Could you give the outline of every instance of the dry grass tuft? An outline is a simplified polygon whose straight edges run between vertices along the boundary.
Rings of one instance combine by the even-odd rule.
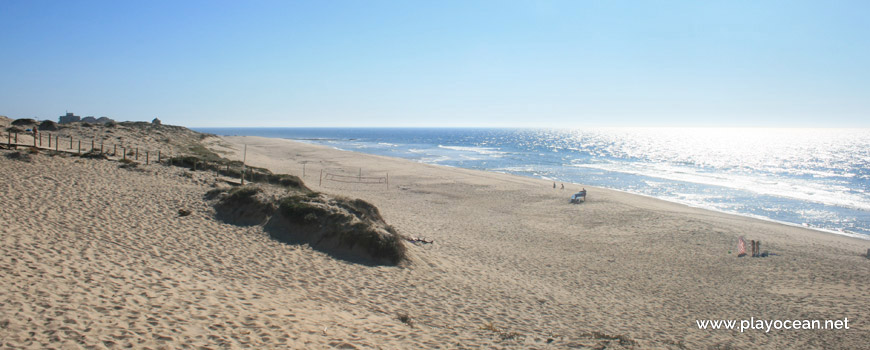
[[[415,326],[413,321],[410,315],[406,313],[401,312],[397,314],[397,318],[398,320],[412,328]]]
[[[232,224],[245,226],[258,225],[265,223],[275,211],[275,206],[272,200],[260,195],[263,191],[260,187],[250,186],[237,187],[232,189],[224,195],[222,194],[223,190],[213,190],[205,195],[221,199],[214,205],[218,219]]]
[[[9,159],[21,161],[26,162],[32,162],[32,156],[28,153],[17,151],[18,152],[14,152],[6,154],[6,157]]]
[[[480,329],[489,331],[494,333],[499,336],[500,339],[504,341],[509,340],[517,340],[524,337],[522,334],[515,332],[507,332],[503,330],[496,327],[492,322],[488,322],[480,327]]]
[[[130,159],[122,159],[118,161],[121,163],[120,168],[129,169],[134,169],[138,167],[139,163],[136,162]]]
[[[614,340],[619,341],[620,345],[629,346],[636,346],[637,342],[629,337],[624,335],[610,335],[603,332],[595,331],[589,333],[584,333],[583,336],[589,337],[594,339],[607,340]]]
[[[386,224],[375,206],[362,200],[357,199],[335,198],[331,199],[314,196],[294,195],[281,199],[279,206],[281,214],[293,223],[319,233],[322,238],[337,241],[339,246],[349,249],[360,248],[369,253],[375,260],[386,260],[393,264],[397,264],[406,259],[406,249],[400,235],[390,226]]]

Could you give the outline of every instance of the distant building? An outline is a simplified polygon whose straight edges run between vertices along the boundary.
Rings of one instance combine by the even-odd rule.
[[[97,123],[97,119],[95,117],[91,116],[87,116],[87,117],[81,119],[81,122],[86,123]]]
[[[81,120],[79,116],[74,115],[73,113],[67,112],[66,115],[62,116],[59,117],[59,123],[62,124],[66,124],[75,122],[79,122]]]
[[[159,118],[155,118],[152,120],[152,124],[157,125],[161,125],[162,123]]]
[[[112,119],[104,116],[99,118],[96,121],[97,123],[106,124],[114,122],[116,122]]]

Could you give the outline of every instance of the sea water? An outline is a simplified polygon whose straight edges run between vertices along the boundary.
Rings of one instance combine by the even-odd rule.
[[[424,163],[507,173],[550,180],[560,183],[573,183],[602,187],[649,196],[697,207],[771,220],[870,239],[870,129],[688,128],[613,128],[556,130],[546,129],[432,128],[202,128],[197,131],[225,135],[240,135],[284,138],[333,147],[339,149],[408,159]]]

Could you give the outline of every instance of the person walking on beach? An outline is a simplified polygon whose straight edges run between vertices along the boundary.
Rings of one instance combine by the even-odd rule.
[[[565,188],[564,184],[561,184],[561,189],[564,190]]]
[[[556,184],[554,181],[553,186],[554,190],[556,188]]]

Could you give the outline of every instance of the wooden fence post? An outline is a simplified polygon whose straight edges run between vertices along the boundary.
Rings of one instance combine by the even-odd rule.
[[[126,154],[127,156],[126,148],[124,147],[122,147],[123,159],[126,160]]]
[[[92,139],[92,144],[91,151],[92,153],[95,148],[95,141],[96,140]]]
[[[12,142],[12,132],[10,131],[9,130],[8,135],[7,144],[11,146]]]
[[[319,186],[323,187],[322,186],[323,170],[322,168],[320,171],[319,184]]]
[[[243,163],[241,173],[241,185],[244,185],[245,183],[245,179],[246,159],[246,152],[247,146],[245,143],[244,147],[243,156]]]
[[[117,154],[117,145],[115,145],[117,144],[113,145],[113,156],[116,156]]]
[[[162,151],[158,150],[158,165],[161,161],[161,152]]]
[[[18,134],[16,131],[15,136],[15,143],[17,146],[18,142]]]
[[[70,136],[70,144],[69,149],[72,150],[73,148],[73,138],[74,137]]]
[[[55,136],[55,150],[58,151],[59,149],[59,135]]]
[[[81,140],[79,140],[78,143],[78,154],[81,154]]]
[[[135,160],[139,161],[138,160],[139,152],[139,148],[137,147],[136,146],[135,153]]]
[[[146,165],[150,164],[149,163],[149,151],[146,151]]]
[[[101,141],[101,145],[100,143],[101,147],[100,150],[100,154],[103,154],[104,150],[104,143],[102,139]]]
[[[52,137],[50,132],[48,135],[48,148],[51,149],[52,147]]]
[[[35,148],[39,147],[37,145],[37,139],[39,138],[39,134],[38,133],[34,133],[33,138],[33,147]]]

